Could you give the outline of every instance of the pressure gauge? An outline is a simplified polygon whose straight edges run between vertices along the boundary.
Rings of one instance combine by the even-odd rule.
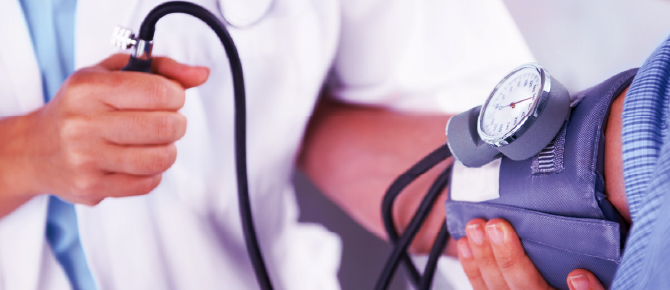
[[[506,145],[514,141],[528,129],[531,124],[546,104],[546,100],[550,87],[550,82],[544,80],[543,69],[533,64],[528,64],[518,68],[501,81],[493,91],[483,107],[478,120],[478,133],[483,141],[497,147]]]
[[[480,166],[501,153],[513,160],[525,160],[537,154],[553,140],[566,120],[570,110],[570,99],[568,91],[542,67],[534,63],[529,63],[516,68],[501,81],[494,89],[481,109],[475,109],[452,118],[447,126],[448,141],[453,154],[466,165],[475,166]]]

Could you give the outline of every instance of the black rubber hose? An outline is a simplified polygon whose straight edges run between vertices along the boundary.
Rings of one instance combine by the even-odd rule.
[[[142,23],[138,38],[147,41],[153,41],[156,23],[165,15],[173,13],[182,13],[191,15],[205,22],[216,34],[223,45],[229,61],[233,82],[235,115],[234,119],[235,137],[235,149],[239,206],[246,246],[260,287],[265,290],[273,289],[258,242],[254,226],[248,190],[248,183],[246,149],[246,120],[245,89],[241,62],[235,45],[224,25],[217,17],[206,9],[193,3],[179,1],[163,3],[154,8],[146,17]],[[132,57],[128,67],[150,66],[150,61],[136,61]],[[137,68],[131,70],[141,70]]]
[[[375,289],[380,290],[387,289],[392,278],[403,255],[407,255],[406,252],[411,242],[420,229],[431,210],[434,203],[447,185],[448,183],[452,168],[448,167],[439,175],[422,201],[414,216],[406,230],[398,240],[385,264],[384,268],[376,285]]]
[[[428,261],[426,266],[418,288],[420,290],[428,290],[431,288],[438,262],[445,249],[450,237],[446,224],[446,219],[442,225],[439,233],[430,252]]]
[[[397,197],[402,193],[402,190],[417,178],[442,161],[451,156],[451,153],[446,143],[429,154],[396,179],[388,189],[382,201],[382,217],[387,234],[392,245],[396,245],[399,238],[395,225],[393,217],[393,206]],[[410,281],[415,287],[419,287],[421,275],[412,262],[407,253],[402,253],[401,258],[407,269]]]

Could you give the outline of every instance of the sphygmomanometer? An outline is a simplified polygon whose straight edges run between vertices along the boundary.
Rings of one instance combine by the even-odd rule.
[[[605,129],[611,104],[631,83],[636,73],[635,69],[623,72],[590,89],[572,95],[541,66],[532,63],[521,66],[514,70],[497,85],[484,104],[451,118],[446,129],[447,143],[433,152],[396,180],[387,193],[389,203],[385,205],[385,222],[389,221],[388,231],[397,236],[390,213],[394,197],[415,178],[452,154],[459,165],[474,168],[485,166],[496,168],[493,178],[475,181],[483,183],[495,183],[495,192],[483,199],[471,199],[466,192],[450,191],[446,207],[446,224],[449,232],[456,240],[465,236],[465,225],[474,218],[492,219],[499,218],[507,220],[515,229],[527,254],[550,285],[560,289],[569,289],[565,278],[574,268],[590,270],[607,288],[611,284],[625,244],[629,225],[606,198],[604,176],[604,155]],[[404,251],[393,251],[377,289],[382,289],[400,260],[406,263],[411,277],[418,273]],[[433,269],[440,251],[432,251],[426,271]],[[397,246],[406,248],[412,238],[392,239]],[[445,246],[437,244],[445,238],[439,233],[434,250]],[[418,229],[408,228],[405,232],[413,236]],[[418,212],[414,219],[424,219],[425,213]],[[472,177],[477,177],[477,170],[472,170]],[[436,184],[443,184],[439,176]]]
[[[448,125],[449,145],[456,159],[469,166],[480,166],[499,156],[499,197],[481,202],[460,201],[450,198],[446,203],[448,231],[457,239],[465,236],[465,224],[473,218],[501,218],[510,222],[517,232],[526,252],[538,269],[552,286],[567,289],[566,276],[574,269],[582,268],[593,272],[607,288],[610,284],[620,260],[628,229],[627,223],[606,198],[604,184],[604,157],[605,127],[611,104],[631,83],[637,70],[623,72],[590,89],[570,97],[566,90],[542,68],[533,63],[516,69],[499,84],[481,109],[477,108],[453,118]]]
[[[421,290],[430,288],[438,259],[442,254],[451,234],[455,238],[463,237],[465,224],[473,218],[504,218],[513,225],[527,253],[550,284],[555,287],[566,288],[565,278],[572,269],[584,268],[593,272],[605,285],[609,285],[620,258],[628,225],[605,198],[603,173],[604,128],[611,103],[631,82],[636,71],[627,71],[571,98],[567,91],[541,67],[534,63],[519,67],[502,80],[482,107],[477,107],[450,119],[447,127],[448,143],[438,148],[396,179],[385,195],[382,206],[383,221],[393,249],[377,283],[376,289],[386,289],[399,264],[405,264],[410,281]],[[203,20],[218,36],[229,59],[233,82],[235,117],[235,146],[239,204],[246,246],[261,289],[273,289],[265,266],[254,228],[249,200],[246,159],[246,123],[245,94],[242,67],[235,45],[221,20],[204,8],[189,2],[168,2],[154,8],[143,21],[138,36],[126,29],[117,28],[113,40],[117,45],[134,50],[125,70],[151,73],[151,53],[156,24],[163,16],[173,13],[185,13]],[[463,201],[450,198],[447,202],[447,217],[430,253],[427,265],[422,274],[413,264],[407,250],[438,197],[449,184],[452,173],[451,165],[439,175],[425,196],[409,225],[402,234],[398,233],[392,214],[394,201],[413,180],[453,154],[458,162],[469,167],[477,167],[499,161],[499,197],[481,202]]]

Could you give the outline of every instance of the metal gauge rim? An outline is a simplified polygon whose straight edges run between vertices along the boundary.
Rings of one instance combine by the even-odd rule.
[[[477,122],[477,130],[480,137],[484,142],[496,147],[501,147],[510,144],[523,135],[533,124],[537,118],[541,115],[549,97],[551,86],[551,78],[548,72],[542,67],[535,63],[529,63],[517,67],[500,81],[493,90],[482,107]],[[519,123],[514,126],[511,130],[502,136],[493,136],[486,134],[482,127],[484,116],[489,103],[500,88],[510,78],[518,72],[528,68],[536,69],[540,76],[540,90],[538,90],[538,95],[529,114],[525,115]]]

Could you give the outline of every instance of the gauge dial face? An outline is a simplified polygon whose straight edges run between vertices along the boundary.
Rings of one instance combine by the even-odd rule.
[[[480,130],[491,138],[498,139],[502,139],[514,132],[525,122],[529,115],[533,113],[542,89],[542,77],[539,71],[534,67],[530,66],[521,69],[509,76],[500,83],[487,102],[480,118]]]

